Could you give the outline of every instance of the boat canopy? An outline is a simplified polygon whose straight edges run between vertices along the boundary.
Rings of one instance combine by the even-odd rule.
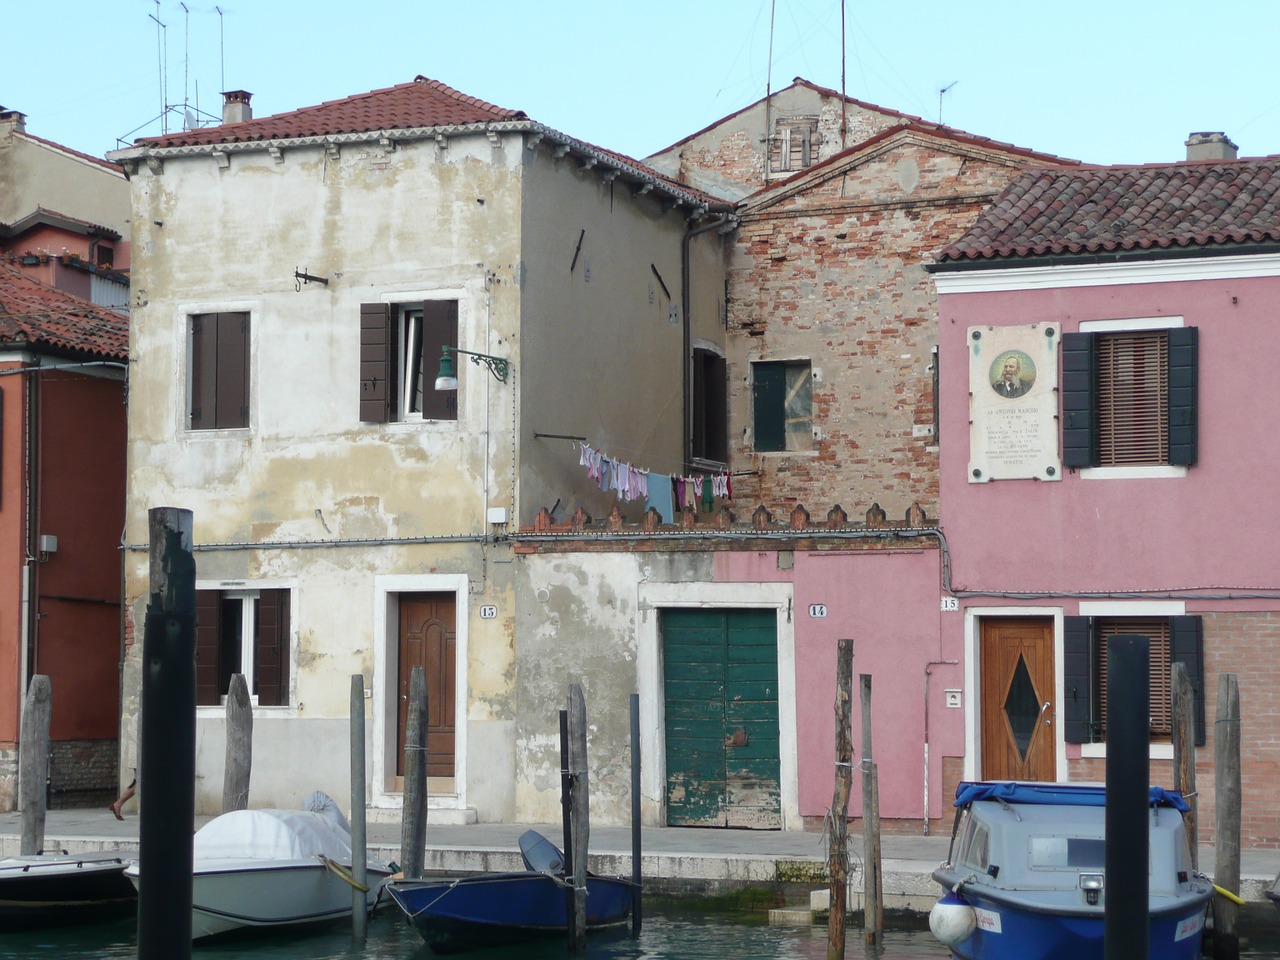
[[[196,861],[212,859],[251,859],[296,860],[309,859],[322,855],[340,862],[349,863],[351,858],[350,833],[326,814],[308,811],[276,809],[236,810],[217,817],[201,828],[194,836],[194,857]]]
[[[998,800],[1013,804],[1064,805],[1069,806],[1105,806],[1105,786],[1094,785],[1005,781],[975,782],[963,781],[958,784],[954,806],[963,807],[980,800]],[[1149,806],[1169,806],[1184,813],[1190,809],[1180,793],[1152,785],[1149,789]]]

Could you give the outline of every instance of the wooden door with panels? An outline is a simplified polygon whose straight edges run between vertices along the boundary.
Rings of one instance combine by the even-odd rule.
[[[987,618],[981,624],[979,660],[980,676],[980,750],[982,779],[1001,780],[1056,781],[1056,719],[1054,661],[1054,631],[1052,617],[1027,618]]]
[[[399,595],[398,686],[398,709],[396,751],[396,791],[403,791],[404,751],[412,670],[415,665],[422,666],[428,695],[427,770],[429,793],[453,793],[455,789],[454,775],[456,696],[456,596],[452,593],[415,593]]]

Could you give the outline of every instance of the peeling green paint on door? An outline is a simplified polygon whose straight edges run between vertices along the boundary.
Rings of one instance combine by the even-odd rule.
[[[776,613],[772,610],[699,610],[664,610],[662,614],[667,782],[667,820],[670,825],[780,828]]]

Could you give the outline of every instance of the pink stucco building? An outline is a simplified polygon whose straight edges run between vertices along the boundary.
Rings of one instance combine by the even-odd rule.
[[[1213,720],[1221,676],[1239,678],[1243,753],[1243,837],[1249,845],[1280,845],[1280,819],[1270,798],[1280,767],[1275,639],[1280,626],[1279,505],[1267,494],[1280,457],[1267,440],[1265,415],[1276,403],[1274,304],[1280,296],[1280,158],[1235,159],[1235,147],[1222,135],[1192,135],[1187,163],[1029,171],[1013,182],[964,237],[941,251],[934,273],[940,295],[941,517],[951,559],[950,585],[959,609],[943,618],[943,642],[962,647],[965,666],[964,776],[1100,781],[1105,775],[1105,640],[1116,633],[1148,635],[1151,642],[1151,757],[1153,782],[1172,782],[1168,680],[1171,662],[1186,665],[1196,693],[1201,836],[1213,835]]]

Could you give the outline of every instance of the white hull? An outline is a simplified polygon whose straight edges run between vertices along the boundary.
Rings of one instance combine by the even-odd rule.
[[[351,917],[354,888],[317,859],[294,861],[203,861],[197,864],[193,879],[192,940],[244,930],[265,930],[326,922]],[[372,907],[388,872],[370,865],[367,881],[366,907]],[[137,885],[137,872],[134,868],[126,872]]]

